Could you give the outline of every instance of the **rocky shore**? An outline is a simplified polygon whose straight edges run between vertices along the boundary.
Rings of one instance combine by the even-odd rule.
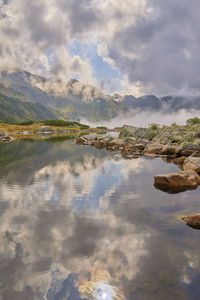
[[[41,126],[36,130],[31,130],[13,131],[4,131],[0,130],[0,142],[4,142],[8,143],[13,141],[16,139],[27,136],[39,136],[43,137],[48,136],[59,135],[78,134],[76,135],[94,133],[99,134],[111,131],[110,129],[94,129],[96,128],[90,129],[92,128],[86,129],[73,128],[63,129],[55,129],[50,126]]]
[[[120,151],[123,157],[129,159],[137,158],[140,156],[161,157],[169,162],[179,165],[181,171],[165,174],[161,174],[154,176],[154,185],[156,188],[169,193],[176,193],[188,190],[196,189],[200,184],[200,124],[192,126],[173,126],[161,128],[157,126],[152,126],[149,128],[139,128],[131,126],[123,126],[121,130],[118,138],[113,138],[104,136],[100,137],[86,137],[86,136],[76,139],[76,143],[80,145],[89,145],[101,149],[105,148],[109,151]],[[200,213],[179,218],[189,226],[195,229],[200,229]]]
[[[107,136],[97,137],[90,137],[84,136],[76,139],[76,143],[80,145],[88,145],[96,147],[97,149],[101,149],[105,148],[109,151],[120,151],[123,157],[129,159],[136,158],[142,155],[153,157],[161,157],[167,160],[180,166],[181,171],[169,174],[162,174],[154,176],[154,184],[156,188],[173,193],[197,188],[200,184],[200,144],[188,142],[182,145],[175,142],[167,142],[165,136],[166,132],[165,131],[155,134],[149,134],[149,129],[129,126],[123,126],[121,130],[118,138],[106,137]]]

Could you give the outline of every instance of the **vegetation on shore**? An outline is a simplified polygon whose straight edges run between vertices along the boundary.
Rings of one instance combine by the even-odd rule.
[[[27,120],[27,121],[11,123],[9,122],[0,122],[0,132],[4,132],[6,135],[10,135],[16,137],[20,139],[23,138],[27,139],[30,137],[34,139],[38,139],[38,133],[44,131],[46,126],[48,132],[48,128],[52,129],[51,130],[51,134],[54,135],[66,135],[74,134],[78,135],[83,134],[86,132],[88,133],[92,132],[96,132],[104,129],[105,132],[106,127],[100,127],[92,128],[88,125],[82,124],[78,122],[59,120],[49,120],[39,121],[31,120]]]
[[[174,122],[171,126],[167,126],[165,125],[161,126],[157,124],[150,124],[148,128],[144,137],[145,138],[149,139],[155,142],[160,142],[164,144],[172,143],[177,144],[181,146],[184,146],[190,143],[196,144],[200,145],[200,118],[196,117],[187,120],[185,125],[178,125]]]

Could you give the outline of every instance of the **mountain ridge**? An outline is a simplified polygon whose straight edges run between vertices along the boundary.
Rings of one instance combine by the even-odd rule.
[[[32,74],[29,72],[18,69],[14,69],[10,72],[3,72],[0,81],[0,93],[5,96],[26,103],[26,102],[43,105],[46,109],[47,115],[52,113],[52,117],[59,118],[75,121],[82,119],[93,122],[108,121],[122,114],[132,111],[133,115],[141,111],[160,112],[158,111],[172,112],[184,109],[193,109],[200,110],[200,97],[187,97],[175,96],[157,97],[154,95],[146,95],[137,98],[132,95],[128,95],[122,96],[118,94],[110,95],[106,95],[93,86],[82,83],[76,79],[72,79],[66,82],[58,78],[45,78],[41,76]]]

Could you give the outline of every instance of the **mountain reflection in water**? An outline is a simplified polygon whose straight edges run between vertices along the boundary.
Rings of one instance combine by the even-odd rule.
[[[0,233],[1,237],[0,248],[0,299],[104,299],[108,300],[113,299],[199,299],[200,295],[199,275],[200,259],[199,232],[178,221],[178,216],[200,212],[199,189],[178,194],[168,194],[155,189],[153,185],[153,175],[178,170],[178,166],[168,164],[159,158],[151,159],[142,157],[134,160],[124,160],[119,153],[112,153],[90,147],[77,146],[71,141],[56,142],[46,141],[17,141],[11,144],[0,145]]]

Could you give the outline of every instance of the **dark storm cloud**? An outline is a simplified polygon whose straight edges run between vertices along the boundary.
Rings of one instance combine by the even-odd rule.
[[[69,29],[71,33],[72,36],[90,31],[95,26],[100,22],[101,13],[98,9],[94,4],[94,1],[90,0],[72,0],[64,1],[66,0],[61,0],[60,5],[64,12],[68,15],[69,21]]]
[[[152,12],[143,17],[139,17],[135,24],[131,24],[126,28],[115,32],[109,43],[109,57],[112,58],[118,68],[127,75],[131,83],[138,80],[145,84],[151,84],[158,93],[166,93],[180,89],[190,88],[199,90],[198,84],[200,81],[199,70],[200,59],[197,51],[200,45],[199,36],[199,19],[198,12],[200,8],[200,3],[197,1],[187,1],[183,0],[169,1],[162,1],[152,0],[147,3],[152,7]],[[135,58],[130,59],[128,55],[135,53]]]
[[[55,74],[66,80],[73,76],[74,71],[79,75],[90,68],[89,75],[84,77],[92,84],[92,68],[82,55],[79,61],[72,61],[71,55],[67,52],[74,41],[88,43],[93,42],[105,46],[106,52],[101,54],[107,62],[115,66],[124,76],[125,86],[135,87],[139,81],[140,93],[154,93],[158,95],[182,93],[199,93],[200,79],[199,68],[200,62],[199,49],[200,45],[199,16],[200,2],[196,0],[171,0],[167,1],[161,0],[126,0],[122,2],[111,0],[104,1],[90,0],[54,0],[48,1],[40,0],[36,2],[20,0],[6,1],[1,0],[0,4],[2,17],[0,27],[1,41],[0,45],[1,53],[1,70],[10,63],[37,73],[37,68],[44,71],[49,75]],[[54,58],[49,63],[48,50],[53,49]]]
[[[62,44],[66,41],[67,33],[65,27],[66,26],[65,22],[65,18],[59,18],[59,12],[56,19],[56,11],[49,19],[45,19],[48,13],[48,4],[43,1],[38,1],[36,2],[30,2],[29,5],[25,5],[24,10],[23,18],[23,22],[25,26],[29,31],[31,35],[31,40],[37,43],[43,43],[47,46],[58,45]]]

